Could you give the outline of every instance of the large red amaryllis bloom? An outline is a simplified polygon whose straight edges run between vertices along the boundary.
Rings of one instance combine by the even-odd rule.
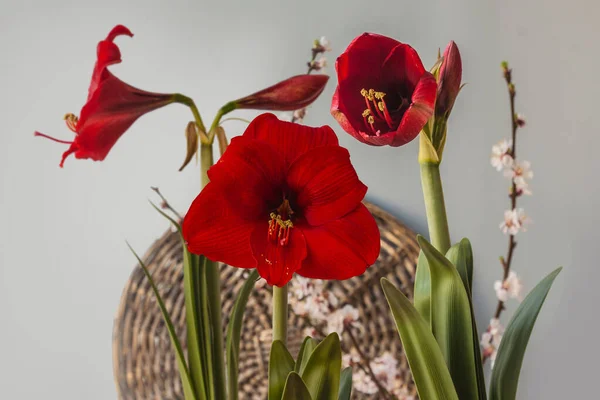
[[[128,85],[116,77],[108,70],[107,66],[121,62],[121,55],[118,46],[113,42],[116,37],[122,35],[133,36],[129,29],[119,24],[113,28],[105,39],[100,42],[97,47],[97,59],[90,84],[87,101],[81,110],[79,118],[72,114],[67,114],[65,118],[67,126],[76,134],[75,138],[72,142],[59,140],[36,131],[35,136],[42,136],[61,143],[70,144],[68,150],[64,152],[60,165],[62,167],[66,158],[73,153],[77,159],[91,159],[97,161],[104,160],[112,147],[126,130],[141,116],[149,112],[174,102],[174,94],[162,94],[147,92]]]
[[[437,86],[434,76],[425,70],[417,52],[410,46],[385,36],[368,33],[364,33],[352,41],[346,50],[336,61],[336,67],[338,78],[338,85],[332,101],[331,112],[345,131],[364,143],[379,146],[383,145],[400,146],[409,142],[416,137],[433,113]]]
[[[374,219],[361,202],[368,188],[360,182],[350,160],[348,151],[339,146],[337,137],[329,126],[314,128],[278,120],[273,114],[263,114],[253,121],[242,136],[234,138],[223,156],[208,172],[210,182],[193,202],[183,222],[183,235],[191,252],[241,268],[257,268],[260,275],[271,285],[282,286],[289,282],[294,272],[309,278],[342,280],[362,274],[377,258],[380,246],[379,231]]]

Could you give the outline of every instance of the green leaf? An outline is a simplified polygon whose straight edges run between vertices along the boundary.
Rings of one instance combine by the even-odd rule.
[[[473,327],[469,297],[457,269],[438,251],[426,240],[418,234],[417,240],[428,262],[431,276],[431,324],[434,336],[445,359],[457,393],[461,400],[475,400],[479,398],[479,394],[473,344]]]
[[[293,371],[295,363],[282,341],[276,340],[272,343],[268,369],[268,400],[281,400],[288,375]]]
[[[512,318],[505,331],[500,344],[492,373],[490,384],[490,400],[514,400],[516,396],[518,381],[526,348],[537,317],[549,291],[555,279],[562,269],[561,267],[552,272],[536,285],[519,306]]]
[[[214,385],[207,385],[206,382],[211,382],[210,375],[210,365],[207,361],[206,356],[207,352],[203,350],[203,345],[205,341],[202,330],[202,309],[200,298],[197,293],[201,288],[200,267],[203,266],[205,259],[190,253],[188,250],[182,235],[182,230],[180,224],[174,219],[150,201],[153,208],[169,221],[178,230],[183,247],[183,257],[184,287],[187,335],[187,352],[191,381],[196,393],[200,394],[203,399],[207,395],[207,389]]]
[[[422,251],[421,251],[418,258],[414,287],[414,305],[423,319],[429,324],[431,320],[430,316],[431,312],[431,287],[429,266],[428,265],[427,260]]]
[[[291,372],[288,376],[283,393],[282,400],[313,400],[305,384],[300,376],[295,372]]]
[[[473,257],[471,244],[468,239],[463,238],[460,242],[451,247],[447,252],[446,257],[457,269],[469,295],[469,299],[472,325],[473,339],[474,358],[479,396],[479,400],[486,400],[487,396],[486,393],[485,376],[483,370],[483,364],[480,350],[479,337],[475,317],[473,304],[471,294],[473,271]]]
[[[318,344],[310,356],[306,366],[301,376],[308,388],[312,398],[315,400],[338,400],[340,384],[341,364],[341,347],[339,337],[337,333],[331,333],[322,342]]]
[[[462,240],[451,247],[446,254],[446,258],[455,266],[470,297],[472,293],[472,274],[473,262],[472,249],[469,240],[464,237]]]
[[[304,340],[300,348],[296,362],[294,370],[300,375],[303,373],[310,356],[316,347],[319,343],[317,340],[307,336]]]
[[[429,324],[424,320],[406,297],[387,279],[383,278],[381,282],[385,295],[393,315],[414,380],[417,387],[419,398],[429,400],[459,400],[443,356],[433,335],[430,330]]]
[[[249,297],[259,276],[258,271],[254,269],[242,287],[239,292],[231,313],[228,326],[227,333],[226,347],[227,351],[227,379],[229,399],[234,400],[238,400],[238,365],[240,340],[244,314]]]
[[[185,400],[206,399],[200,394],[203,397],[197,397],[193,387],[183,351],[173,324],[165,305],[155,284],[149,271],[144,263],[131,246],[127,243],[129,248],[136,258],[150,284],[160,309],[174,349],[177,361],[178,368],[182,382]]]
[[[340,384],[340,388],[338,400],[351,400],[352,382],[352,370],[351,366],[346,368],[341,371]]]

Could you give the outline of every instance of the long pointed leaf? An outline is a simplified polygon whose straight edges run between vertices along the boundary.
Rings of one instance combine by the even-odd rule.
[[[301,376],[314,400],[338,400],[340,383],[341,365],[342,360],[340,340],[337,333],[331,333],[320,343],[316,347],[312,353],[304,370]]]
[[[300,348],[294,369],[298,374],[302,375],[310,356],[318,344],[319,343],[317,340],[307,336],[304,340]]]
[[[208,366],[206,359],[206,353],[202,348],[205,342],[202,331],[202,309],[198,294],[201,289],[200,274],[200,268],[204,262],[203,258],[190,253],[187,249],[182,234],[181,225],[174,219],[150,201],[153,208],[169,221],[178,230],[183,246],[183,259],[184,285],[187,337],[187,352],[191,381],[196,393],[203,397],[207,396],[207,390],[210,385]]]
[[[202,397],[197,397],[194,391],[191,381],[188,368],[183,351],[173,324],[163,301],[150,273],[145,264],[129,244],[128,242],[127,245],[138,261],[151,286],[153,292],[160,309],[171,340],[171,342],[175,350],[176,357],[184,392],[185,399],[188,400],[205,399]]]
[[[381,282],[385,295],[393,315],[416,386],[420,398],[428,400],[459,400],[455,389],[449,372],[442,354],[428,324],[405,296],[387,279],[383,278]]]
[[[417,267],[415,276],[414,291],[414,306],[425,321],[430,325],[431,303],[431,287],[429,266],[428,265],[427,260],[422,251],[418,255]]]
[[[291,372],[288,376],[286,381],[285,386],[283,393],[282,400],[312,400],[311,396],[308,389],[300,376],[295,372]]]
[[[340,384],[340,389],[339,393],[338,400],[351,400],[352,384],[352,370],[351,366],[346,368],[341,371]]]
[[[555,279],[562,269],[561,267],[553,271],[537,284],[535,288],[530,292],[517,309],[506,329],[500,344],[492,373],[490,384],[490,400],[515,400],[520,372],[526,348],[538,315],[549,291]]]
[[[238,400],[238,364],[240,340],[244,314],[249,297],[259,276],[258,271],[254,269],[242,287],[239,292],[231,313],[228,326],[226,343],[227,355],[227,381],[229,400]]]
[[[479,400],[487,400],[485,379],[479,341],[479,334],[477,329],[476,322],[471,294],[472,293],[473,259],[472,248],[468,239],[463,238],[460,242],[451,247],[447,252],[446,257],[456,268],[461,276],[464,285],[469,295],[469,302],[471,315],[473,338],[474,361],[479,395]]]
[[[431,324],[434,336],[445,359],[457,393],[461,400],[477,400],[479,395],[473,343],[473,327],[469,297],[457,269],[436,249],[425,239],[420,235],[416,238],[428,262],[431,276]]]
[[[279,340],[275,340],[272,344],[269,361],[268,372],[268,400],[280,400],[282,397],[288,376],[294,369],[295,364],[293,358],[288,351],[283,343]]]

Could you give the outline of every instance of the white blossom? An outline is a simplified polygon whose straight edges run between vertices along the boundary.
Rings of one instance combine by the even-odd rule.
[[[346,327],[357,326],[361,324],[358,321],[359,317],[359,313],[357,309],[350,305],[346,305],[342,308],[337,310],[330,314],[327,320],[327,329],[328,333],[336,332],[341,336],[343,332]]]
[[[499,226],[504,234],[516,235],[519,231],[526,232],[526,225],[531,221],[522,208],[518,208],[520,209],[506,210],[504,214],[504,220]]]
[[[311,65],[314,70],[319,71],[323,69],[328,65],[326,57],[323,56],[316,60],[311,62]]]
[[[510,153],[512,146],[512,139],[503,139],[492,147],[491,164],[498,171],[511,167],[513,163],[513,159]]]
[[[293,113],[293,117],[296,123],[302,123],[304,118],[306,115],[306,108],[301,108],[303,109],[295,110]]]
[[[356,364],[360,363],[361,359],[360,356],[357,351],[353,346],[350,352],[351,353],[344,353],[342,356],[342,365],[344,368],[356,365]]]
[[[290,291],[291,297],[290,301],[293,312],[300,316],[306,316],[314,323],[318,325],[329,320],[332,310],[336,308],[339,302],[336,296],[330,291],[326,290],[323,281],[304,278],[297,275],[291,282],[291,289]]]
[[[316,329],[312,327],[306,327],[303,332],[304,333],[304,337],[308,337],[306,336],[313,338],[318,336],[318,333]]]
[[[492,368],[493,368],[497,353],[497,349],[499,348],[502,337],[504,333],[504,328],[500,322],[497,318],[492,318],[489,326],[486,332],[482,334],[481,343],[483,350],[483,354],[490,359]]]
[[[526,121],[524,115],[519,113],[517,113],[516,116],[515,121],[518,127],[523,127],[526,125]]]
[[[528,180],[533,179],[533,172],[531,169],[531,164],[527,160],[522,162],[517,162],[512,165],[512,167],[504,172],[505,176],[512,179],[517,189],[521,192],[525,194],[532,194],[528,187],[529,185]]]
[[[323,50],[324,51],[331,51],[330,43],[328,39],[324,36],[322,36],[319,40],[319,44]]]
[[[500,281],[496,281],[494,284],[494,289],[499,300],[505,302],[510,298],[514,298],[520,301],[522,300],[522,292],[523,286],[521,281],[516,272],[510,271],[507,278],[504,282]]]

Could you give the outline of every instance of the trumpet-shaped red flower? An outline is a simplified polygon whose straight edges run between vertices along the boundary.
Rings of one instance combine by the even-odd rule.
[[[400,146],[409,142],[416,137],[433,113],[437,86],[434,76],[425,70],[417,52],[410,46],[384,36],[369,33],[365,33],[352,41],[346,50],[336,61],[336,67],[338,78],[338,85],[332,101],[331,112],[345,131],[364,143],[379,146],[383,145]]]
[[[367,189],[360,181],[350,162],[348,151],[339,146],[335,133],[328,127],[313,128],[281,121],[271,114],[263,114],[255,119],[241,137],[234,138],[223,156],[208,172],[210,182],[193,202],[183,222],[183,235],[191,252],[241,268],[257,268],[259,273],[271,285],[284,286],[295,272],[309,278],[342,280],[362,274],[378,257],[380,245],[378,228],[373,217],[361,202]]]
[[[119,48],[113,42],[116,37],[121,35],[134,36],[125,26],[119,25],[113,28],[106,38],[97,45],[97,59],[90,84],[87,101],[81,110],[79,118],[72,114],[67,114],[65,118],[67,126],[76,134],[75,138],[72,142],[59,140],[36,131],[35,136],[42,136],[61,143],[70,144],[68,150],[63,154],[60,166],[62,167],[66,158],[71,154],[80,159],[104,160],[112,147],[126,130],[142,115],[173,102],[174,94],[162,94],[147,92],[128,85],[116,77],[108,70],[107,66],[121,62],[121,56]]]

